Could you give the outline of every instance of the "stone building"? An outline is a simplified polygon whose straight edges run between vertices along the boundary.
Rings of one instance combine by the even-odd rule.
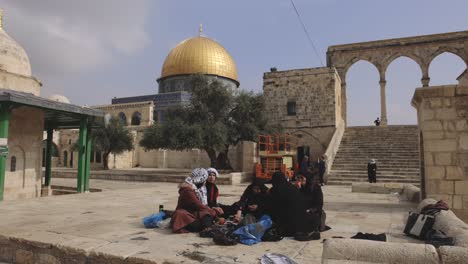
[[[37,197],[41,195],[45,187],[46,192],[50,184],[50,177],[53,130],[61,128],[81,128],[82,135],[88,131],[97,123],[103,120],[103,113],[97,110],[84,108],[66,103],[39,97],[42,84],[31,73],[31,67],[28,56],[22,47],[3,30],[3,11],[0,11],[0,200],[8,200]],[[77,191],[83,191],[89,188],[85,184],[88,174],[86,168],[86,145],[83,140],[80,145],[80,183]],[[43,134],[47,130],[47,150],[45,156],[46,175],[44,185],[42,181],[42,158]]]
[[[264,83],[263,90],[265,98],[267,98],[265,112],[270,123],[275,124],[280,124],[285,130],[285,132],[296,136],[298,140],[299,160],[305,155],[311,156],[314,160],[325,152],[337,127],[343,126],[343,120],[341,114],[341,80],[334,68],[323,67],[319,68],[268,72],[264,74]]]

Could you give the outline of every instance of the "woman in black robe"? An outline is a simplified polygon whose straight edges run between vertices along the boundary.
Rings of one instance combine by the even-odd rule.
[[[280,230],[284,236],[293,236],[298,240],[307,240],[320,239],[320,234],[318,231],[319,219],[312,217],[306,212],[308,208],[304,194],[297,188],[288,182],[285,176],[282,172],[275,172],[272,177],[272,184],[273,186],[270,191],[271,196],[272,210],[271,210],[273,222],[277,224]]]

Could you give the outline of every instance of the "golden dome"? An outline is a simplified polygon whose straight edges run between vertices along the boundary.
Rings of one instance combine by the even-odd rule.
[[[205,37],[200,36],[188,39],[187,39],[178,44],[167,56],[164,62],[161,73],[161,78],[175,75],[200,73],[217,75],[231,79],[238,82],[238,79],[236,66],[232,58],[225,48],[215,41]]]

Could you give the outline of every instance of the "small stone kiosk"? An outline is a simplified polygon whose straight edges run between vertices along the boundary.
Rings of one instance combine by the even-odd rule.
[[[82,192],[89,189],[89,161],[91,146],[91,128],[97,126],[102,126],[104,121],[104,112],[92,109],[46,99],[39,96],[42,84],[32,75],[28,56],[22,47],[3,30],[2,19],[2,12],[0,9],[0,201],[38,197],[44,192],[50,190],[51,174],[52,135],[54,129],[80,128],[79,147],[79,157],[77,191]],[[43,131],[47,131],[47,141],[45,181],[42,185],[42,151]]]
[[[421,177],[421,190],[422,198],[432,198],[437,200],[441,199],[448,203],[453,212],[464,221],[468,221],[468,71],[466,70],[458,79],[459,85],[435,86],[416,89],[411,103],[418,111],[418,124],[420,129]]]

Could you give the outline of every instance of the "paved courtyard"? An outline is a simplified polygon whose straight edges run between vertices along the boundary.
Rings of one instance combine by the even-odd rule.
[[[266,253],[280,253],[288,256],[300,263],[320,263],[322,250],[322,240],[334,236],[350,237],[358,232],[377,233],[388,233],[390,242],[406,241],[418,242],[404,236],[402,232],[408,211],[416,205],[400,200],[397,195],[384,194],[352,193],[350,186],[324,186],[327,223],[332,229],[322,234],[322,239],[317,241],[301,242],[286,238],[278,242],[266,242],[251,246],[240,245],[225,247],[215,245],[211,239],[201,238],[194,234],[172,234],[168,229],[145,229],[140,222],[142,218],[158,210],[158,205],[163,204],[166,209],[175,208],[177,201],[177,183],[139,183],[98,180],[91,180],[91,188],[102,188],[102,192],[82,194],[65,195],[26,200],[6,201],[0,203],[0,235],[10,236],[92,251],[125,257],[130,256],[153,260],[159,263],[258,263],[259,258]],[[220,186],[220,202],[229,203],[237,200],[247,184],[234,186]],[[53,179],[53,185],[74,186],[76,181],[72,179]]]

